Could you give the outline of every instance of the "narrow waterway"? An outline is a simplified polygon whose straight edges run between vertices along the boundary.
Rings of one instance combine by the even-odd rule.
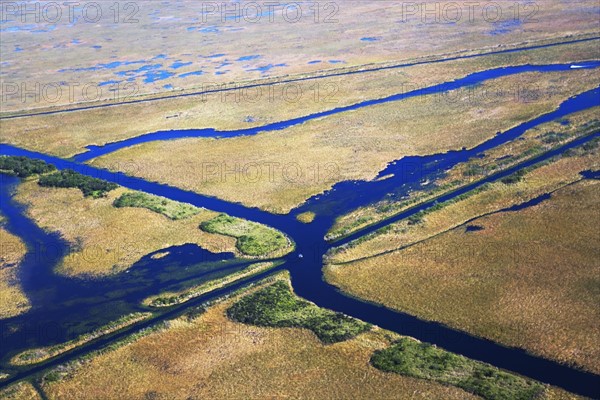
[[[572,63],[566,64],[527,65],[497,68],[474,73],[459,79],[420,89],[399,93],[379,99],[368,100],[351,105],[327,110],[300,117],[252,128],[223,131],[212,129],[195,129],[160,131],[142,135],[121,141],[111,143],[101,146],[87,146],[88,151],[75,156],[74,161],[83,162],[135,145],[154,141],[169,140],[194,137],[215,138],[227,138],[256,135],[261,132],[276,131],[282,130],[317,119],[355,110],[427,95],[439,94],[480,84],[490,80],[512,75],[530,72],[538,72],[543,73],[574,70]],[[600,67],[600,60],[577,63],[577,69],[596,68]]]

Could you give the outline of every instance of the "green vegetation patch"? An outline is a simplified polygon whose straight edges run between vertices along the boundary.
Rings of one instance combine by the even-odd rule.
[[[237,238],[236,246],[241,253],[251,256],[264,256],[285,248],[289,245],[288,239],[280,232],[261,224],[229,216],[225,214],[220,215],[208,221],[203,222],[199,227],[206,232],[225,235]]]
[[[41,186],[48,187],[71,188],[78,188],[83,192],[84,196],[96,198],[104,197],[106,193],[117,188],[117,184],[112,183],[99,179],[86,176],[69,169],[68,169],[40,177],[39,184]]]
[[[317,215],[313,212],[308,211],[297,215],[296,218],[299,221],[306,224],[309,224],[313,222],[316,216]]]
[[[508,185],[513,184],[515,184],[522,181],[524,177],[528,171],[525,169],[521,169],[510,175],[501,179],[501,182]]]
[[[544,391],[544,387],[539,383],[502,371],[495,367],[454,354],[426,343],[421,343],[409,338],[402,338],[390,347],[386,349],[376,351],[371,358],[371,363],[374,367],[386,372],[392,372],[407,376],[430,380],[455,386],[489,400],[522,400],[539,398],[540,394]]]
[[[55,166],[38,159],[32,159],[27,157],[17,156],[0,156],[0,172],[10,174],[22,178],[30,177],[30,176],[52,172],[56,170]]]
[[[293,327],[311,329],[323,343],[335,343],[350,339],[370,329],[371,325],[340,313],[318,307],[310,302],[299,298],[292,293],[288,284],[284,281],[279,281],[250,295],[244,297],[227,310],[228,317],[234,321],[261,326],[276,327]]]
[[[141,192],[128,192],[123,194],[114,201],[113,205],[118,208],[125,207],[134,207],[145,208],[164,215],[173,220],[178,220],[187,218],[198,214],[201,209],[189,204],[175,201],[162,197],[156,196]]]
[[[560,132],[549,131],[540,136],[540,138],[543,143],[550,144],[559,143],[564,141],[571,137],[568,133]]]

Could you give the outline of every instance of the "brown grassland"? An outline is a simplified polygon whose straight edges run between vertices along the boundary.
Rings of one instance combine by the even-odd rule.
[[[520,138],[486,151],[484,158],[475,157],[450,169],[445,175],[424,185],[421,189],[410,192],[401,199],[387,199],[354,210],[337,218],[327,235],[328,240],[335,239],[354,232],[364,227],[390,217],[418,203],[441,195],[464,185],[486,177],[487,175],[512,166],[524,160],[554,148],[578,137],[592,133],[598,128],[600,122],[597,118],[600,107],[594,107],[590,109],[568,115],[566,119],[552,121],[527,130]],[[555,139],[548,142],[549,135]],[[560,123],[568,119],[568,124]]]
[[[578,72],[558,73],[528,73],[496,79],[484,83],[480,89],[488,94],[474,102],[469,91],[461,92],[450,100],[436,95],[431,95],[378,105],[312,121],[280,131],[266,132],[253,136],[219,140],[198,138],[146,143],[121,150],[91,161],[94,165],[165,183],[186,189],[278,213],[286,213],[313,195],[323,192],[338,181],[360,179],[372,179],[391,161],[410,155],[423,155],[474,146],[513,126],[554,109],[567,97],[592,87],[600,72],[592,70]],[[534,102],[516,100],[510,88],[526,86],[536,81],[536,88],[543,94]]]
[[[345,263],[405,247],[462,225],[472,219],[508,207],[525,202],[545,193],[551,192],[565,185],[581,179],[580,171],[600,168],[600,149],[596,148],[589,154],[582,156],[566,157],[535,169],[525,175],[520,182],[508,184],[498,181],[488,184],[485,189],[477,192],[462,200],[450,203],[439,210],[427,214],[422,218],[422,222],[416,224],[408,220],[404,220],[391,224],[389,228],[384,231],[351,243],[345,246],[335,249],[328,256],[328,261],[332,263]]]
[[[600,237],[598,233],[600,182],[591,180],[582,180],[555,191],[550,200],[518,211],[495,213],[473,220],[470,224],[484,229],[466,233],[465,226],[448,223],[449,230],[401,250],[343,265],[331,265],[326,268],[326,279],[348,293],[427,319],[439,321],[459,329],[511,346],[519,347],[538,355],[582,368],[596,373],[600,372],[598,341],[600,337],[598,304],[600,300],[598,286]],[[559,161],[547,169],[534,171],[538,179],[550,179],[564,168]],[[436,213],[426,216],[425,224],[436,218]],[[443,209],[439,218],[445,218]]]
[[[50,231],[57,232],[69,243],[71,252],[65,258],[59,267],[58,272],[65,275],[100,276],[120,272],[128,268],[144,255],[170,246],[194,243],[212,252],[236,252],[234,239],[220,235],[206,233],[199,229],[200,222],[216,217],[217,213],[205,210],[190,218],[175,221],[155,212],[142,208],[115,208],[112,202],[126,190],[122,188],[109,192],[107,197],[98,199],[85,198],[79,189],[61,189],[40,187],[34,179],[23,183],[18,187],[15,199],[21,203],[27,205],[27,214],[41,227]]]
[[[282,7],[278,7],[272,18],[265,16],[258,21],[223,19],[219,12],[200,18],[205,3],[185,0],[172,4],[157,0],[148,0],[138,4],[137,23],[121,23],[131,10],[124,10],[116,23],[109,2],[102,2],[104,14],[98,23],[85,23],[81,17],[72,25],[66,15],[57,23],[35,24],[30,15],[26,24],[15,18],[8,18],[7,28],[0,46],[4,58],[2,82],[27,83],[30,89],[35,83],[46,84],[61,82],[78,83],[80,87],[71,96],[22,102],[18,96],[12,96],[4,104],[3,111],[63,105],[99,99],[111,99],[115,95],[105,88],[86,100],[80,86],[114,80],[126,83],[125,77],[115,74],[141,67],[137,65],[93,69],[97,65],[112,62],[140,61],[144,66],[159,64],[161,69],[174,74],[170,78],[145,83],[140,73],[134,79],[139,94],[150,94],[197,87],[208,82],[223,83],[246,81],[267,77],[312,73],[342,65],[351,66],[411,59],[484,49],[492,50],[515,44],[527,44],[585,33],[598,35],[595,0],[540,3],[535,16],[530,17],[531,9],[520,3],[517,10],[512,1],[501,1],[502,15],[499,20],[484,18],[481,6],[477,7],[475,18],[470,19],[465,5],[457,24],[439,23],[429,20],[424,23],[420,14],[406,16],[402,5],[349,0],[319,5],[318,15],[306,4],[302,5],[303,17],[292,24],[282,16]],[[491,33],[515,19],[523,22],[498,34]],[[282,66],[264,74],[255,68],[269,64]],[[455,2],[427,0],[429,9]],[[181,78],[180,74],[201,69],[204,75]],[[185,62],[184,66],[176,70],[169,68],[174,61]],[[244,61],[239,58],[252,54],[261,58]],[[375,37],[377,41],[365,42],[362,37]],[[33,33],[34,29],[48,30],[45,34]],[[331,59],[337,59],[344,64],[330,64]],[[165,84],[171,84],[175,90],[165,90]],[[334,10],[336,15],[324,21]],[[208,57],[218,53],[223,55],[215,58]],[[311,65],[310,60],[323,60]],[[277,41],[264,39],[273,36]],[[203,43],[199,50],[196,43]],[[226,68],[218,69],[225,62]],[[264,12],[266,5],[261,3]]]
[[[476,71],[510,65],[576,62],[600,58],[600,51],[596,45],[584,42],[580,43],[499,55],[492,55],[474,59],[460,60],[352,75],[279,85],[273,87],[163,100],[151,103],[134,104],[108,108],[79,111],[65,114],[47,115],[0,121],[2,132],[2,141],[22,147],[63,157],[69,157],[85,151],[86,145],[101,145],[161,130],[204,128],[227,130],[247,128],[289,119],[374,98],[379,98],[456,79]]]
[[[36,389],[29,382],[23,381],[12,385],[7,388],[0,390],[0,398],[8,400],[41,400],[42,398]]]
[[[0,319],[12,317],[23,313],[29,310],[30,304],[28,299],[21,289],[17,280],[17,271],[20,262],[25,255],[27,250],[25,244],[16,236],[10,233],[0,225],[0,245],[1,252],[0,257]],[[3,217],[0,216],[0,223],[1,225]]]

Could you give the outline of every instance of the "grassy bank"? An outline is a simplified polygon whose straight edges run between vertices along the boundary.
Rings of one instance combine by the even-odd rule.
[[[0,214],[0,249],[2,250],[0,256],[0,319],[12,317],[19,315],[28,311],[31,306],[29,300],[21,288],[18,278],[18,274],[19,264],[25,255],[27,251],[25,244],[16,236],[12,234],[2,227],[2,221],[3,217]]]
[[[52,346],[43,348],[31,349],[23,352],[13,357],[10,362],[14,365],[27,365],[36,364],[59,355],[98,338],[117,331],[128,326],[148,318],[153,314],[149,313],[134,313],[122,317],[89,333],[81,335],[74,339],[67,342]]]
[[[591,109],[572,114],[565,118],[561,118],[541,125],[525,132],[518,141],[513,141],[497,147],[486,152],[484,157],[474,157],[454,167],[443,176],[422,189],[408,193],[406,197],[399,199],[395,198],[389,199],[357,209],[345,215],[338,217],[326,237],[330,241],[352,233],[360,229],[390,217],[428,199],[431,199],[497,172],[501,171],[575,139],[596,132],[599,128],[600,122],[597,118],[600,107],[596,107]]]
[[[3,138],[7,143],[63,157],[69,157],[84,151],[87,145],[100,145],[160,130],[202,128],[239,129],[297,117],[336,107],[355,103],[361,100],[386,96],[398,92],[398,88],[408,87],[416,89],[451,80],[469,73],[488,68],[524,64],[539,64],[561,62],[573,62],[598,58],[598,47],[586,42],[569,45],[482,57],[469,60],[460,60],[407,67],[392,73],[388,70],[329,78],[318,81],[298,82],[291,84],[305,94],[292,103],[276,89],[275,96],[262,96],[261,101],[228,101],[225,108],[222,94],[172,99],[148,103],[121,105],[115,107],[2,121],[3,127]],[[444,44],[444,51],[441,55],[439,45],[423,53],[415,48],[403,48],[401,53],[405,61],[423,60],[422,56],[432,59],[441,59],[455,55],[469,53],[479,53],[497,49],[498,36],[485,35],[485,43],[471,44],[467,50],[463,40],[455,49],[448,49]],[[567,38],[563,31],[539,37],[524,40],[521,32],[509,42],[511,47],[570,40],[575,37],[570,34]],[[394,60],[371,59],[363,61],[379,63],[383,61],[397,63],[398,52],[390,52]],[[241,90],[227,95],[227,99],[245,98],[245,91]],[[225,74],[230,87],[239,87],[239,80]],[[315,83],[325,92],[319,92],[319,101],[314,101]],[[424,39],[416,31],[410,31],[414,42]],[[247,115],[255,116],[255,122],[249,123],[244,120]],[[65,79],[64,73],[54,79],[46,80],[51,82]],[[111,78],[93,80],[100,82]],[[248,82],[247,75],[241,80]],[[357,69],[347,64],[348,69]],[[593,20],[592,16],[587,15],[588,20]],[[234,43],[240,42],[237,36]]]
[[[36,175],[52,172],[56,170],[56,167],[41,160],[28,158],[29,157],[15,156],[0,156],[0,173],[3,173],[16,176],[21,178],[25,178]]]
[[[402,338],[386,349],[376,351],[371,358],[372,365],[381,370],[421,379],[425,379],[455,386],[488,400],[527,400],[538,399],[545,389],[541,384],[500,370],[487,364],[481,363],[449,352],[426,343],[422,343],[410,338]]]
[[[70,188],[79,188],[85,197],[89,197],[96,198],[105,197],[108,192],[118,188],[117,184],[80,174],[72,170],[67,169],[48,175],[41,176],[39,180],[39,185],[43,187]]]
[[[375,105],[314,120],[282,130],[263,132],[257,135],[220,140],[209,138],[191,138],[145,143],[116,151],[93,160],[93,165],[125,173],[207,195],[276,213],[287,213],[310,198],[324,192],[340,181],[373,179],[391,162],[406,156],[426,155],[473,147],[514,126],[551,111],[570,96],[593,87],[599,70],[582,70],[575,72],[526,73],[489,80],[477,87],[477,94],[487,93],[481,98],[473,98],[470,88],[458,89],[451,99],[435,94],[429,94],[396,102]],[[535,82],[535,89],[546,94],[530,102],[519,102],[516,108],[514,96],[497,88],[530,87]],[[402,91],[402,82],[398,83],[394,90]],[[204,163],[194,163],[199,157]],[[207,172],[206,165],[212,166]]]
[[[518,172],[495,182],[490,182],[451,200],[441,203],[401,221],[390,224],[371,234],[332,250],[328,255],[328,263],[345,263],[395,250],[421,241],[461,225],[474,218],[527,201],[541,195],[552,191],[568,183],[577,181],[581,179],[580,171],[597,168],[600,161],[599,140],[593,140],[560,156]]]
[[[193,298],[197,297],[214,290],[223,287],[240,279],[262,272],[266,271],[280,264],[273,262],[265,262],[253,264],[244,269],[220,279],[207,282],[179,292],[173,292],[163,293],[157,296],[150,297],[144,300],[143,304],[153,307],[165,307],[186,302]]]
[[[118,273],[130,268],[134,263],[147,254],[171,247],[187,244],[195,244],[213,253],[228,252],[236,252],[235,241],[230,237],[207,233],[198,228],[202,222],[214,218],[217,213],[202,209],[198,214],[179,220],[169,219],[162,215],[144,208],[133,207],[115,208],[112,203],[127,190],[119,188],[100,198],[84,197],[78,189],[58,189],[41,187],[34,181],[26,181],[18,186],[15,200],[26,206],[27,215],[42,228],[51,232],[58,232],[69,244],[69,253],[57,267],[57,272],[65,275],[98,277]]]
[[[118,208],[127,207],[134,207],[145,208],[163,215],[173,220],[177,220],[184,219],[197,214],[202,210],[192,205],[171,200],[160,196],[156,196],[141,192],[126,192],[114,201],[113,205]]]
[[[188,398],[353,398],[414,400],[418,399],[474,400],[480,397],[447,383],[437,381],[431,377],[420,379],[396,373],[388,373],[374,367],[370,361],[378,350],[385,350],[404,338],[393,333],[379,329],[371,329],[352,338],[332,344],[324,343],[309,330],[295,328],[279,329],[240,323],[227,318],[228,310],[243,300],[277,284],[289,285],[289,277],[282,272],[217,300],[192,309],[189,315],[156,324],[104,349],[54,369],[45,375],[40,387],[47,397],[64,399],[95,398],[174,398],[184,400]],[[574,400],[578,397],[545,385],[539,400]],[[505,376],[496,374],[488,380],[488,384],[503,387]],[[471,372],[477,363],[464,359],[465,375]],[[424,352],[418,348],[410,357],[422,358]],[[507,380],[521,379],[512,375]]]
[[[263,257],[276,254],[281,255],[291,251],[293,247],[289,239],[285,235],[278,231],[261,224],[229,216],[225,214],[221,214],[215,218],[204,222],[199,226],[205,232],[225,235],[233,237],[237,239],[236,246],[240,252],[248,256]]]
[[[476,397],[460,389],[432,382],[382,372],[371,366],[368,361],[374,351],[389,346],[388,333],[373,331],[363,333],[354,338],[333,344],[325,344],[307,329],[278,329],[248,325],[233,321],[226,316],[227,309],[244,297],[259,292],[274,281],[288,281],[282,273],[274,277],[206,306],[206,310],[190,318],[186,316],[158,324],[155,328],[143,331],[105,350],[96,352],[81,360],[55,369],[47,375],[41,386],[48,398],[74,399],[85,398],[172,398],[184,400],[190,398],[356,398],[414,400],[417,392],[422,399],[470,400]]]

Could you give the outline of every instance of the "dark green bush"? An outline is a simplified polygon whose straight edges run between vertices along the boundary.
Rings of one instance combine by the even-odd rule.
[[[274,252],[288,247],[289,243],[287,238],[280,232],[274,229],[261,224],[237,218],[225,214],[222,214],[210,220],[201,223],[200,228],[204,231],[210,233],[215,233],[235,237],[238,250],[244,254],[252,256],[265,256]]]
[[[542,142],[548,144],[552,144],[564,141],[565,140],[570,137],[570,135],[565,133],[559,133],[552,131],[551,131],[542,135],[540,138]]]
[[[392,372],[412,377],[430,380],[455,386],[489,400],[526,400],[539,398],[544,389],[542,385],[538,383],[513,374],[507,373],[489,365],[460,356],[426,343],[421,343],[409,338],[403,338],[387,349],[376,351],[371,358],[371,363],[374,367],[387,372]]]
[[[159,196],[156,196],[141,192],[126,192],[114,201],[113,205],[118,208],[127,207],[134,207],[145,208],[163,215],[174,220],[178,220],[190,217],[199,213],[200,209],[190,204],[173,201]]]
[[[294,327],[310,329],[325,343],[333,343],[346,340],[370,329],[370,325],[343,314],[321,308],[294,295],[287,284],[283,281],[279,281],[253,294],[244,297],[227,310],[228,317],[239,322],[261,326],[278,327]]]
[[[107,192],[116,189],[118,185],[99,179],[86,176],[69,169],[68,169],[40,177],[39,184],[41,186],[48,187],[71,188],[79,188],[83,193],[87,197],[99,198],[105,196]]]
[[[0,171],[9,173],[17,176],[21,178],[25,178],[31,176],[55,171],[56,169],[54,165],[49,164],[42,160],[19,156],[0,156]]]
[[[523,170],[519,170],[512,174],[508,176],[501,179],[501,182],[505,184],[514,184],[520,182],[526,174],[527,171]]]

